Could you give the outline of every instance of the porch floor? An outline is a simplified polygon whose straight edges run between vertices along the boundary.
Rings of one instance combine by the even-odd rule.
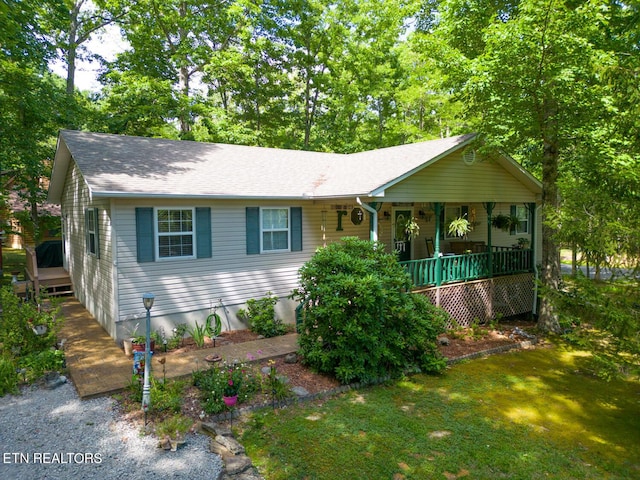
[[[64,346],[68,372],[80,398],[84,399],[111,394],[123,390],[130,382],[132,375],[133,360],[128,358],[91,314],[74,298],[69,298],[62,305],[62,310],[65,320],[59,335],[59,339],[66,339]],[[281,336],[237,344],[218,346],[214,348],[195,350],[171,357],[165,364],[167,378],[175,378],[187,376],[198,368],[205,368],[208,364],[203,358],[214,353],[229,361],[236,359],[246,362],[247,354],[255,355],[258,350],[262,351],[260,360],[282,356],[298,351],[298,334]],[[152,364],[157,371],[160,367],[155,360]]]

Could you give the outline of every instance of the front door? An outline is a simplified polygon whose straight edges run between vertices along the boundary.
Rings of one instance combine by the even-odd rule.
[[[394,248],[398,253],[400,261],[406,261],[411,260],[411,242],[406,233],[406,225],[412,218],[412,210],[403,210],[399,209],[394,211]]]

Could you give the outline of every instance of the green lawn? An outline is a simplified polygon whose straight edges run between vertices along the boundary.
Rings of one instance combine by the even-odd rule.
[[[640,478],[640,383],[633,381],[614,381],[607,383],[584,373],[583,365],[589,354],[558,347],[498,355],[454,366],[441,376],[417,375],[392,384],[350,392],[330,400],[277,411],[257,412],[250,418],[241,440],[252,459],[267,479],[451,479],[458,478],[481,479],[623,479]]]

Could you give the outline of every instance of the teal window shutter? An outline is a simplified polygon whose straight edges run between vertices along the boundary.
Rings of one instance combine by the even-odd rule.
[[[260,213],[258,207],[246,207],[246,253],[249,255],[260,253]]]
[[[212,256],[211,219],[211,209],[208,207],[202,207],[200,208],[196,208],[196,234],[197,258],[211,258]]]
[[[302,243],[302,207],[293,207],[290,209],[291,215],[291,251],[302,251],[303,248]]]
[[[510,208],[510,216],[512,217],[516,217],[517,215],[517,206],[515,205],[511,205]],[[510,230],[510,235],[515,235],[516,233],[516,225],[511,225]]]
[[[137,261],[140,263],[151,262],[155,261],[154,227],[153,208],[149,207],[140,207],[136,209],[136,233],[137,255]]]

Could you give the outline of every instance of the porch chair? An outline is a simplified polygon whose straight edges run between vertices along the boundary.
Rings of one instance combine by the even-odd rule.
[[[435,248],[434,249],[434,244],[432,236],[428,238],[425,238],[426,247],[427,251],[427,258],[429,258],[433,257]]]

